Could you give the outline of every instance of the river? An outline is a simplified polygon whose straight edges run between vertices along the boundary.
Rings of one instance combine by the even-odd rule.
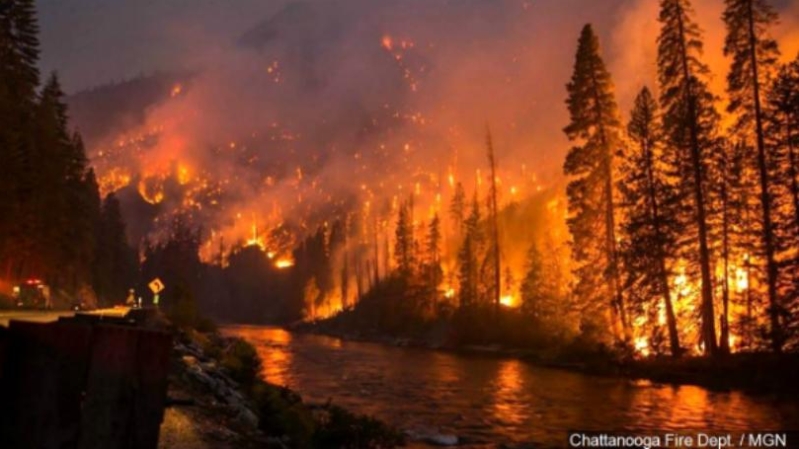
[[[514,359],[466,356],[437,351],[346,341],[324,336],[292,333],[273,327],[237,326],[224,328],[226,334],[240,336],[253,343],[264,361],[263,375],[268,382],[291,387],[310,402],[332,401],[352,411],[373,415],[399,428],[430,433],[453,434],[472,444],[493,443],[517,444],[532,443],[554,447],[565,447],[568,430],[587,430],[620,431],[662,435],[665,431],[736,431],[779,430],[799,427],[799,404],[762,396],[752,396],[738,392],[715,392],[693,386],[672,386],[596,376],[539,367]]]

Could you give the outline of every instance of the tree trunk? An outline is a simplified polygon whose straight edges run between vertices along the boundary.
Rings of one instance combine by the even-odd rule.
[[[786,135],[785,136],[788,147],[788,158],[789,156],[788,172],[791,183],[790,187],[794,212],[794,227],[798,238],[799,236],[799,180],[797,180],[797,164],[799,161],[793,143],[793,124],[790,115],[786,113],[785,118]]]
[[[690,139],[690,152],[693,180],[693,192],[695,204],[698,230],[701,279],[701,302],[702,330],[701,334],[705,351],[710,355],[717,355],[717,349],[711,275],[704,194],[702,186],[702,162],[698,131],[698,117],[696,101],[696,96],[692,88],[692,77],[688,65],[688,57],[685,39],[685,30],[682,16],[684,12],[680,10],[679,15],[679,27],[683,77],[685,85],[684,92],[688,112]]]
[[[628,342],[632,339],[626,314],[626,309],[621,289],[618,266],[615,232],[615,220],[613,200],[613,186],[612,155],[603,122],[602,110],[599,108],[600,98],[597,80],[593,76],[596,72],[593,67],[592,60],[592,89],[596,108],[594,112],[602,146],[606,153],[602,160],[605,181],[604,190],[606,253],[608,268],[609,285],[612,296],[611,310],[615,310],[622,329],[623,341]]]
[[[673,357],[679,357],[682,352],[679,342],[679,337],[668,278],[668,271],[666,265],[666,252],[664,246],[665,240],[661,226],[661,217],[657,199],[653,166],[653,159],[650,147],[647,145],[644,149],[645,153],[648,184],[648,192],[650,203],[653,224],[658,246],[658,263],[659,275],[666,314],[669,337],[670,350]]]
[[[725,169],[721,186],[722,216],[722,247],[723,269],[722,300],[722,313],[720,321],[721,330],[720,331],[720,352],[723,354],[729,354],[730,350],[729,341],[729,324],[728,320],[729,296],[729,203],[727,187],[727,178]]]
[[[498,223],[498,203],[496,181],[496,165],[494,152],[490,129],[487,129],[487,136],[488,156],[491,172],[491,216],[494,278],[494,304],[495,312],[498,318],[500,308],[501,292],[501,260]]]
[[[776,352],[782,352],[783,339],[781,326],[779,320],[779,309],[776,286],[778,273],[774,253],[774,240],[771,213],[771,197],[769,191],[769,179],[765,148],[760,97],[760,86],[758,76],[758,69],[754,13],[752,9],[752,1],[748,1],[748,8],[749,42],[750,59],[753,81],[753,90],[757,144],[758,164],[760,179],[761,198],[764,230],[763,235],[763,241],[767,265],[767,277],[772,349]]]

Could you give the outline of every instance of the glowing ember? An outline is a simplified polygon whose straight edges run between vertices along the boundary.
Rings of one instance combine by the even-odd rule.
[[[500,303],[505,306],[513,308],[518,306],[517,302],[515,297],[511,295],[505,295],[500,298]]]
[[[735,272],[735,287],[738,292],[742,292],[748,289],[749,285],[749,276],[746,269],[741,268],[737,268]]]
[[[391,51],[393,47],[393,42],[391,36],[388,35],[384,35],[381,41],[381,44],[386,50]]]
[[[189,170],[185,165],[179,165],[177,172],[177,180],[180,185],[184,185],[188,184],[191,180]]]
[[[286,258],[280,258],[282,259],[278,259],[275,263],[275,267],[279,269],[286,269],[294,266],[294,262],[292,259]]]
[[[164,194],[162,186],[159,182],[150,182],[140,181],[138,185],[138,191],[142,199],[151,204],[156,205],[161,203],[164,199]]]
[[[261,250],[265,250],[265,245],[262,237],[258,236],[257,224],[253,216],[253,222],[251,226],[251,234],[250,238],[246,241],[246,246],[251,247],[256,246],[260,248]]]
[[[643,337],[637,337],[634,342],[634,348],[637,353],[645,357],[649,355],[650,353],[649,345],[647,339]]]

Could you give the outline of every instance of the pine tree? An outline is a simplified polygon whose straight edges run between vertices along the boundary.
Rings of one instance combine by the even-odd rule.
[[[98,245],[93,265],[93,287],[102,305],[109,305],[118,303],[124,299],[129,288],[133,286],[137,276],[137,268],[136,253],[129,245],[126,232],[126,227],[123,220],[119,201],[112,192],[103,200],[99,218],[97,234]],[[147,257],[151,264],[155,261],[151,257]]]
[[[629,330],[620,286],[615,231],[615,214],[613,200],[613,169],[612,155],[619,142],[619,119],[611,78],[600,55],[598,39],[590,25],[586,25],[583,29],[579,40],[573,76],[567,87],[569,95],[567,102],[572,121],[564,130],[569,139],[579,144],[569,151],[563,170],[571,178],[567,187],[570,213],[568,223],[573,239],[573,255],[576,266],[576,279],[575,293],[587,309],[601,309],[610,300],[610,309],[615,317],[613,324],[624,330],[625,339]]]
[[[476,304],[480,301],[479,276],[479,261],[481,257],[483,244],[483,238],[480,226],[481,216],[478,198],[477,199],[476,193],[473,199],[470,214],[464,222],[464,239],[457,256],[458,264],[458,274],[460,307],[468,307]]]
[[[677,323],[669,281],[670,273],[669,266],[674,258],[676,239],[679,230],[675,218],[676,195],[666,175],[669,167],[664,167],[668,162],[662,159],[662,130],[657,103],[646,86],[637,96],[628,126],[628,135],[632,144],[626,153],[621,170],[622,176],[618,184],[625,212],[621,227],[624,237],[622,256],[626,273],[625,286],[634,292],[630,295],[638,300],[633,303],[643,308],[655,306],[658,301],[662,301],[668,332],[671,354],[676,357],[681,353]]]
[[[489,185],[489,202],[488,206],[491,229],[491,240],[490,253],[492,258],[491,263],[493,277],[492,282],[491,295],[494,305],[495,313],[498,314],[499,310],[502,291],[501,290],[501,251],[499,238],[498,209],[498,192],[496,183],[497,179],[496,168],[496,163],[492,139],[490,130],[487,126],[486,133],[486,143],[491,179]]]
[[[415,246],[411,219],[408,204],[403,203],[399,208],[395,234],[395,247],[394,252],[395,262],[400,276],[406,279],[413,275],[415,264]]]
[[[547,297],[544,279],[542,256],[536,244],[532,244],[529,249],[527,254],[525,276],[522,281],[521,290],[521,296],[522,310],[532,316],[537,320],[542,320],[544,307]]]
[[[762,217],[762,245],[766,261],[767,287],[769,303],[770,333],[772,349],[777,352],[781,351],[784,339],[780,317],[780,306],[777,294],[777,281],[778,271],[775,256],[775,239],[772,213],[773,207],[773,189],[764,134],[764,101],[765,91],[774,73],[779,54],[776,41],[770,37],[768,29],[776,23],[777,15],[766,0],[727,0],[724,15],[727,31],[724,51],[725,55],[732,58],[732,64],[727,79],[727,89],[730,100],[728,111],[736,117],[734,132],[740,141],[756,149]]]
[[[36,92],[39,84],[38,59],[39,52],[38,29],[33,0],[10,0],[0,2],[0,117],[3,121],[0,130],[0,164],[5,172],[3,189],[0,189],[0,235],[8,236],[0,244],[0,260],[5,266],[6,278],[20,278],[30,273],[39,262],[33,260],[36,249],[29,225],[37,218],[30,206],[31,194],[36,185],[36,157],[33,139],[35,134],[34,123]]]
[[[462,183],[458,182],[455,187],[455,191],[451,200],[449,212],[452,220],[454,235],[459,236],[462,234],[464,224],[466,209],[466,195]]]
[[[771,151],[771,163],[777,192],[774,196],[778,237],[777,246],[780,262],[779,291],[787,322],[785,339],[792,338],[791,345],[796,346],[795,338],[799,333],[799,274],[799,254],[795,251],[799,244],[799,54],[793,61],[781,67],[768,94],[766,121],[765,127],[768,147]]]
[[[751,254],[755,254],[760,246],[761,236],[753,223],[757,218],[760,208],[755,199],[757,188],[756,164],[752,164],[751,148],[740,142],[728,144],[722,153],[723,159],[716,190],[720,190],[719,202],[721,222],[717,239],[721,245],[718,265],[722,266],[722,304],[720,342],[721,351],[725,353],[731,351],[730,340],[733,330],[742,337],[741,342],[747,347],[752,347],[753,336],[752,296],[749,291],[750,261]],[[744,270],[747,279],[746,286],[743,291],[733,292],[738,288],[737,273],[732,271],[733,266]],[[748,313],[741,316],[730,317],[730,304],[737,304]],[[737,318],[737,322],[730,319]]]
[[[35,90],[39,83],[39,77],[38,62],[40,53],[38,36],[39,30],[34,0],[12,0],[3,2],[8,5],[13,37],[11,47],[10,64],[7,68],[15,73],[15,88],[20,89],[16,93],[20,98],[29,100],[35,97]]]
[[[710,93],[705,79],[710,71],[700,59],[702,45],[699,27],[692,20],[693,11],[689,0],[661,0],[660,21],[662,26],[658,41],[658,75],[660,86],[660,103],[663,109],[664,131],[669,148],[676,152],[675,160],[680,162],[682,195],[686,202],[692,201],[693,217],[684,217],[684,227],[696,233],[695,248],[686,249],[685,257],[691,259],[698,253],[698,263],[701,279],[701,340],[707,353],[715,356],[717,350],[710,252],[708,240],[708,223],[706,197],[706,185],[709,157],[715,151],[719,151],[720,145],[717,136],[719,116],[714,107],[715,97]]]
[[[520,286],[521,300],[521,310],[532,318],[535,324],[554,330],[563,324],[565,311],[557,269],[551,258],[544,259],[537,243],[533,243],[528,250],[526,258],[525,274]]]
[[[799,86],[799,53],[793,62],[783,65],[778,72],[768,96],[767,134],[770,138],[768,145],[774,149],[774,165],[779,167],[775,179],[783,181],[783,188],[787,193],[795,233],[799,237]]]
[[[426,272],[428,285],[434,289],[441,283],[443,276],[443,272],[441,266],[441,250],[440,248],[441,242],[440,221],[437,213],[435,214],[429,225],[425,248],[426,256]]]

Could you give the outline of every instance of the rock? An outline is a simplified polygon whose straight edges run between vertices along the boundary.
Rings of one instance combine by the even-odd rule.
[[[240,422],[240,423],[253,429],[258,427],[259,421],[257,415],[248,408],[244,407],[237,408],[237,413],[236,420]]]
[[[208,361],[210,362],[206,362],[202,363],[202,366],[205,371],[213,372],[218,378],[219,376],[217,363],[213,361]]]
[[[240,386],[238,382],[234,381],[231,377],[222,370],[220,369],[217,373],[218,377],[224,381],[229,387],[235,390],[239,390]]]
[[[189,375],[193,379],[209,388],[212,391],[216,391],[218,388],[218,382],[209,375],[203,371],[199,365],[188,366],[188,368],[186,371]]]
[[[224,442],[237,440],[239,437],[239,435],[230,429],[222,427],[212,429],[209,433],[211,437],[218,441]]]
[[[223,400],[229,405],[237,408],[240,407],[244,407],[245,401],[244,397],[238,392],[234,390],[229,390],[220,395]]]
[[[456,446],[459,440],[456,435],[440,434],[430,435],[424,438],[423,441],[432,444],[440,446]]]
[[[438,446],[455,446],[459,444],[459,439],[456,435],[437,433],[439,432],[421,431],[416,431],[408,430],[404,433],[412,440],[422,442]]]

